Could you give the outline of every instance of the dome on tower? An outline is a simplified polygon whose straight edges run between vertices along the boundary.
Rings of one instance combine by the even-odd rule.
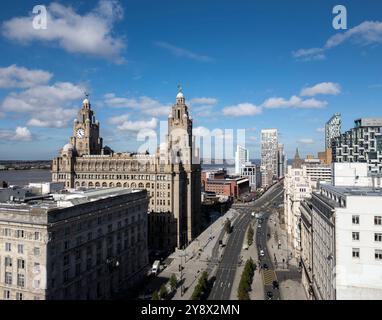
[[[64,146],[62,150],[65,152],[69,152],[67,151],[73,150],[73,145],[69,143],[65,145]]]
[[[176,97],[177,98],[184,98],[183,92],[180,91],[180,93],[179,91]]]
[[[168,116],[168,118],[173,118],[173,116],[171,112]]]

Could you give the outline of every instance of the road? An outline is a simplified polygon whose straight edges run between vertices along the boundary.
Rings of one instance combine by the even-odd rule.
[[[255,236],[258,252],[263,249],[264,253],[264,256],[259,258],[261,265],[261,270],[263,279],[264,291],[264,299],[269,299],[267,295],[268,291],[272,293],[272,299],[276,300],[280,300],[280,293],[278,289],[273,289],[273,281],[278,281],[276,274],[273,261],[274,261],[274,257],[271,257],[268,251],[267,246],[267,241],[268,233],[267,226],[269,217],[271,213],[272,208],[275,208],[283,202],[283,191],[281,183],[280,185],[276,187],[272,195],[273,196],[266,204],[265,202],[261,212],[263,213],[262,218],[262,222],[257,224],[256,231],[256,238]],[[263,268],[266,263],[267,268]]]
[[[232,284],[234,280],[240,254],[243,244],[246,231],[251,220],[251,213],[256,209],[264,208],[264,210],[272,205],[274,200],[282,193],[282,184],[277,184],[269,190],[260,198],[254,202],[247,204],[236,204],[231,207],[241,212],[234,225],[232,232],[229,237],[220,262],[217,269],[215,282],[208,298],[208,300],[229,300],[231,292]]]

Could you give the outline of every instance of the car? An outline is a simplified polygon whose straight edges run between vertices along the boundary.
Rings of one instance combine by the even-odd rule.
[[[259,223],[258,228],[261,228],[261,224],[260,225]]]
[[[270,291],[269,290],[266,294],[268,300],[271,300],[273,297],[273,293]]]
[[[268,270],[268,266],[265,262],[262,267],[264,270]]]
[[[265,255],[264,250],[260,250],[260,256],[264,256]]]
[[[279,289],[279,285],[278,281],[274,280],[276,281],[273,281],[272,286],[273,284],[273,289]]]

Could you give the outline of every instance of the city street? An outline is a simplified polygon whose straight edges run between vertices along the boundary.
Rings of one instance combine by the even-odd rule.
[[[282,193],[282,184],[277,184],[272,187],[260,198],[254,202],[247,204],[234,204],[232,208],[236,210],[240,213],[238,220],[235,224],[226,244],[221,261],[218,266],[216,273],[216,277],[213,288],[209,296],[208,300],[228,300],[231,295],[232,286],[240,258],[240,254],[244,243],[244,237],[249,224],[251,220],[251,213],[255,210],[272,205],[275,200],[280,201]],[[256,257],[252,258],[256,261]]]

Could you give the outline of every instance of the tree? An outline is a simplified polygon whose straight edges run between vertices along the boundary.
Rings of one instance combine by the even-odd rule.
[[[171,289],[172,290],[174,290],[176,288],[177,284],[177,279],[175,275],[176,274],[172,274],[169,281]]]
[[[159,295],[161,299],[165,299],[166,298],[168,293],[167,288],[165,284],[161,284],[163,285],[160,288]]]
[[[228,235],[231,231],[231,223],[230,219],[227,218],[225,224],[224,228],[225,228],[226,233],[228,233]]]
[[[254,230],[251,224],[250,223],[247,235],[247,242],[249,246],[253,243]]]
[[[198,281],[197,285],[196,285],[191,298],[193,300],[201,300],[203,296],[205,296],[207,292],[208,282],[208,274],[205,270],[201,275]]]
[[[152,296],[152,300],[160,300],[160,298],[158,292],[159,291],[154,291]]]

